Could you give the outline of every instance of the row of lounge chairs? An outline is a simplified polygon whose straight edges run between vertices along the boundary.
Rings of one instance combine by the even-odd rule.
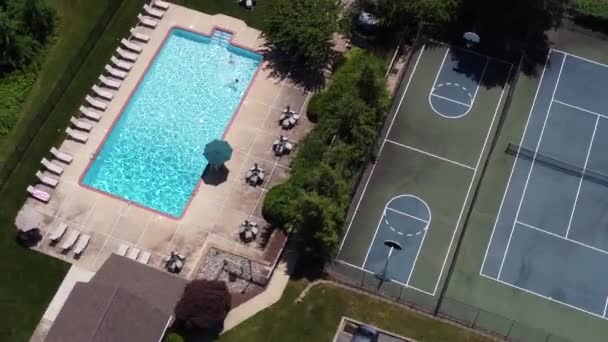
[[[150,261],[151,253],[147,251],[143,251],[135,247],[131,247],[125,244],[121,244],[118,249],[116,253],[119,255],[124,256],[133,260],[135,260],[141,263],[146,264]]]
[[[91,237],[89,234],[82,234],[79,230],[73,229],[66,238],[60,246],[60,248],[64,253],[68,251],[73,247],[74,256],[80,256],[84,251],[88,245],[90,241]],[[54,231],[50,234],[49,239],[51,244],[58,244],[65,234],[68,229],[68,225],[65,223],[59,223],[56,227]]]

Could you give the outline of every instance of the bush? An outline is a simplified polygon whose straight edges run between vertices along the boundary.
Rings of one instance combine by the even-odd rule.
[[[583,15],[594,17],[602,18],[604,19],[608,19],[608,1],[604,0],[573,0],[573,9]]]
[[[225,283],[220,281],[202,280],[192,280],[185,288],[182,297],[177,304],[175,308],[175,316],[177,321],[187,329],[207,330],[221,326],[230,308],[231,296]]]
[[[185,340],[179,334],[175,333],[171,333],[167,335],[167,336],[164,340],[164,342],[182,342]]]
[[[315,95],[309,105],[309,112],[316,116],[317,124],[307,137],[299,143],[297,153],[291,164],[292,171],[290,179],[285,183],[270,190],[263,203],[263,214],[266,220],[276,226],[293,228],[301,251],[308,259],[324,262],[334,257],[339,245],[339,239],[350,199],[359,176],[373,152],[377,133],[382,123],[389,100],[384,81],[384,62],[376,57],[359,49],[353,49],[348,55],[343,65],[337,70],[329,87],[323,92]]]

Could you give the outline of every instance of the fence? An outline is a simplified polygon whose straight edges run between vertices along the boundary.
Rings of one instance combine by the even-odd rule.
[[[85,40],[84,43],[76,55],[67,63],[68,67],[56,84],[51,93],[37,112],[28,118],[23,118],[27,121],[22,127],[26,127],[23,131],[19,132],[14,146],[5,146],[6,149],[12,149],[5,161],[0,164],[0,189],[3,188],[7,180],[20,162],[42,126],[47,120],[68,87],[93,49],[100,37],[102,35],[110,21],[118,10],[123,2],[122,0],[112,0],[95,25]]]

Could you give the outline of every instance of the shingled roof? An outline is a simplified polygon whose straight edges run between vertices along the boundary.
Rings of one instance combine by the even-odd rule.
[[[50,342],[90,342],[121,341],[140,342],[159,341],[171,320],[174,306],[181,296],[187,281],[118,255],[113,255],[108,259],[89,283],[77,283],[58,315],[49,332],[45,341]]]

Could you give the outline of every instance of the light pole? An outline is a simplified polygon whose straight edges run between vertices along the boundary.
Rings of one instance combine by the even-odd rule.
[[[389,282],[392,280],[391,279],[387,277],[387,272],[389,263],[393,250],[397,250],[400,251],[403,249],[401,245],[397,242],[393,240],[385,240],[384,245],[389,248],[389,251],[387,255],[384,267],[382,274],[377,274],[376,276],[380,281],[378,286],[378,290],[384,282]]]

